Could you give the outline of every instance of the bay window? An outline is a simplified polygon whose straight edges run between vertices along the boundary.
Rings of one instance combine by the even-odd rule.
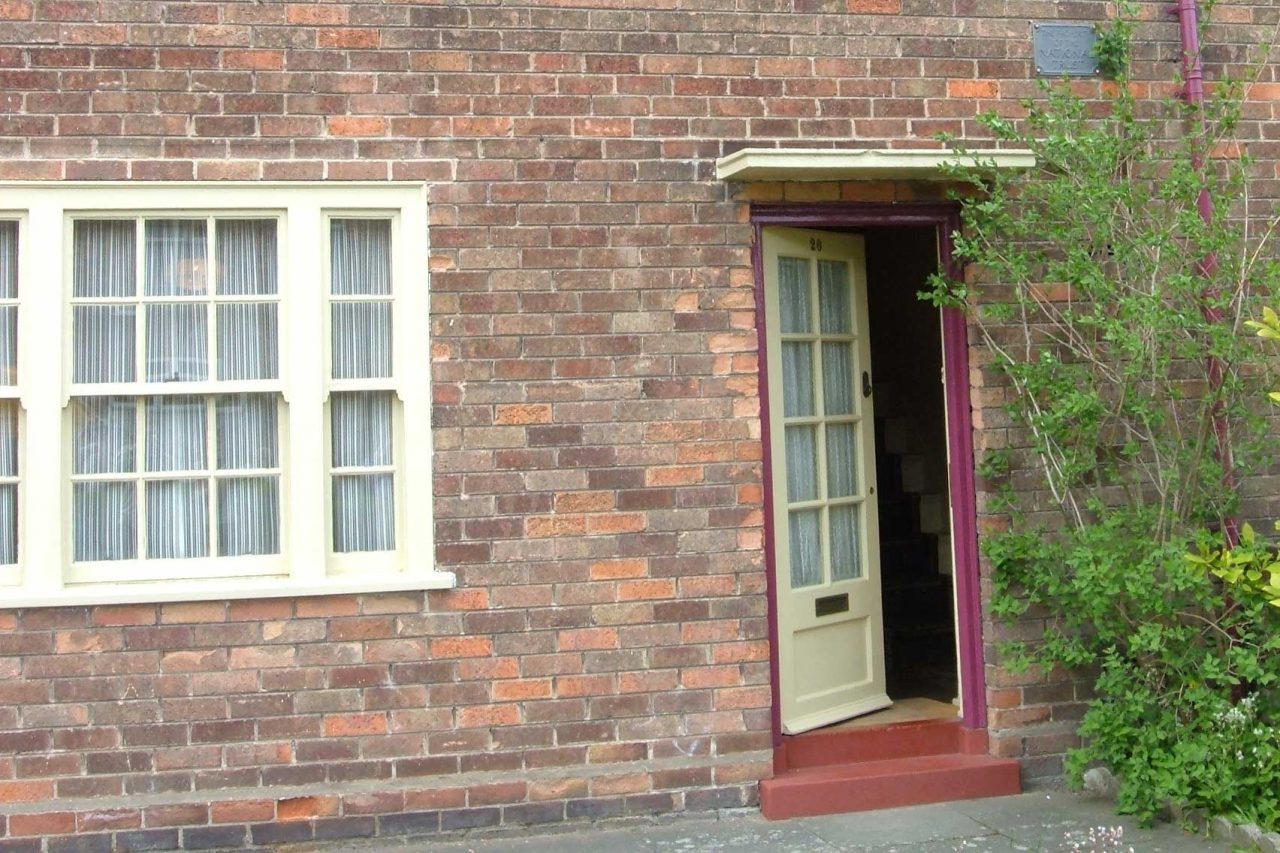
[[[0,606],[278,595],[451,586],[452,576],[432,569],[425,205],[421,187],[404,185],[29,185],[0,187]]]

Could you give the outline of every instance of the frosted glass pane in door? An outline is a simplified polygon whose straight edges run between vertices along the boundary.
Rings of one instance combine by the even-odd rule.
[[[807,342],[784,342],[782,346],[783,364],[783,377],[784,417],[812,416],[815,412],[812,345]]]
[[[823,342],[822,349],[824,405],[825,414],[829,416],[854,414],[854,378],[852,364],[853,353],[851,344]]]
[[[860,532],[859,527],[859,506],[855,505],[832,506],[829,511],[831,564],[833,581],[854,579],[861,576],[859,549]]]
[[[857,425],[848,423],[840,423],[827,425],[827,442],[826,446],[828,498],[850,497],[857,494],[857,462],[856,449]]]
[[[791,584],[793,588],[816,585],[823,581],[821,555],[820,510],[804,510],[791,512],[789,516],[789,525],[790,539],[789,545]]]
[[[787,488],[789,501],[794,502],[818,499],[818,474],[816,432],[816,426],[790,426],[785,431]]]
[[[808,333],[811,329],[811,314],[809,280],[809,264],[807,259],[781,257],[778,261],[779,300],[780,312],[780,332],[785,333]]]
[[[818,264],[820,323],[821,332],[828,334],[851,334],[850,291],[847,263],[840,261],[820,260]]]

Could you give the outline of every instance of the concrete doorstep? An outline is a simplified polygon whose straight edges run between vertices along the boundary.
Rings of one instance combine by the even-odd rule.
[[[1240,849],[1190,833],[1170,823],[1143,830],[1132,819],[1115,816],[1108,804],[1069,792],[1044,789],[1013,796],[769,822],[753,810],[739,810],[714,816],[679,817],[631,822],[542,828],[507,834],[431,840],[408,838],[396,843],[379,842],[330,846],[326,851],[360,853],[400,850],[428,850],[432,853],[601,853],[621,851],[696,853],[703,851],[741,851],[745,853],[827,853],[831,851],[856,851],[860,853],[958,853],[962,851],[1048,851],[1056,853],[1183,853]]]

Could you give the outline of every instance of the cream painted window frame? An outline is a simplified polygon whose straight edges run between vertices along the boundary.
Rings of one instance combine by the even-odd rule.
[[[430,405],[426,190],[417,183],[167,183],[108,182],[72,183],[13,182],[0,184],[0,217],[19,221],[18,380],[14,395],[20,399],[19,436],[18,566],[0,568],[0,608],[208,600],[452,588],[455,575],[434,568]],[[170,577],[126,583],[71,580],[68,406],[71,396],[70,252],[72,219],[78,216],[151,216],[168,213],[182,215],[248,214],[278,217],[281,394],[287,417],[280,419],[281,487],[281,557],[277,574],[243,577],[232,564],[237,558],[209,558],[208,563],[228,562],[227,574],[214,577]],[[335,215],[392,219],[393,380],[378,380],[396,395],[396,551],[370,558],[332,553],[330,545],[328,413],[329,379],[327,224]]]

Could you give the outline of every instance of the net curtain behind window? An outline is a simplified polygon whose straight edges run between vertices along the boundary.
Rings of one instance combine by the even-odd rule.
[[[140,398],[123,396],[77,397],[73,400],[74,558],[78,561],[193,558],[279,553],[278,393],[203,395],[160,392]],[[144,321],[143,376],[148,384],[211,381],[210,311],[216,311],[217,379],[270,380],[278,378],[276,220],[218,220],[215,225],[216,287],[210,295],[209,221],[201,218],[143,221],[143,251],[141,294],[136,267],[137,220],[80,220],[74,223],[73,256],[73,379],[77,384],[131,382],[138,376],[136,343],[138,320]]]
[[[395,527],[393,453],[393,392],[380,390],[335,392],[330,398],[331,438],[333,550],[337,552],[383,551],[395,549]],[[391,222],[385,219],[342,219],[331,221],[331,342],[332,378],[359,384],[359,380],[392,377]]]

